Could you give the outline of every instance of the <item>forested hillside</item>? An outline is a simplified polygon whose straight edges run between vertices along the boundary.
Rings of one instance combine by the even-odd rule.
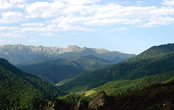
[[[15,110],[24,109],[34,109],[37,104],[37,107],[41,100],[47,100],[56,96],[62,95],[65,94],[52,85],[47,82],[42,81],[42,80],[37,77],[23,72],[12,65],[7,62],[9,61],[2,59],[0,59],[0,108],[3,110],[17,109]]]

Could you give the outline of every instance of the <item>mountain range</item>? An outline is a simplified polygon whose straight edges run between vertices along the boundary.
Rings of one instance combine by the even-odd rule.
[[[105,49],[87,48],[88,47],[81,48],[77,46],[73,46],[71,45],[66,48],[53,47],[35,46],[14,45],[3,45],[5,46],[0,46],[0,57],[6,59],[10,62],[15,65],[22,70],[26,72],[31,73],[45,80],[47,80],[53,83],[57,83],[60,81],[76,75],[89,69],[97,69],[106,67],[112,64],[115,64],[126,60],[130,58],[136,56],[133,54],[128,54],[122,53],[115,51],[112,52]]]
[[[35,46],[16,45],[2,45],[4,46],[0,46],[0,57],[8,60],[10,63],[15,64],[33,64],[47,60],[49,60],[61,58],[68,58],[80,56],[86,56],[91,55],[108,60],[109,61],[116,63],[126,60],[133,56],[136,56],[133,54],[128,54],[122,53],[115,51],[112,52],[105,49],[87,48],[88,47],[81,48],[77,46],[73,45],[71,45],[66,48],[53,47]]]

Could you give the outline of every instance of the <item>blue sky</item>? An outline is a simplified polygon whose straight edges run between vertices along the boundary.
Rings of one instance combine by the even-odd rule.
[[[137,54],[147,49],[152,46],[157,45],[169,43],[174,43],[174,0],[0,0],[0,45],[9,44],[15,44],[36,45],[66,47],[69,45],[77,45],[81,47],[104,48],[114,51],[119,51],[127,53],[133,53]]]

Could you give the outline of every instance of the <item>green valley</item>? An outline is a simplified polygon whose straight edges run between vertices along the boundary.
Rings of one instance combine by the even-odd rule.
[[[74,76],[80,73],[85,71],[86,70],[90,70],[102,68],[109,66],[114,63],[110,61],[94,56],[91,55],[89,56],[73,57],[65,59],[59,59],[44,61],[39,63],[31,64],[25,64],[17,65],[20,69],[26,72],[31,73],[51,82],[56,83],[67,78]]]

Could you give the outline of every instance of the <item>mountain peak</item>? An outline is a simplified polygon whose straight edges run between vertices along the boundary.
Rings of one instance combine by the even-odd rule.
[[[69,45],[66,49],[65,47],[65,52],[74,52],[72,51],[77,52],[82,50],[83,49],[78,46],[74,45]]]
[[[66,48],[73,49],[81,49],[79,46],[75,45],[70,45]]]
[[[102,48],[98,49],[96,49],[96,52],[100,54],[102,53],[106,53],[111,52],[109,50]]]

